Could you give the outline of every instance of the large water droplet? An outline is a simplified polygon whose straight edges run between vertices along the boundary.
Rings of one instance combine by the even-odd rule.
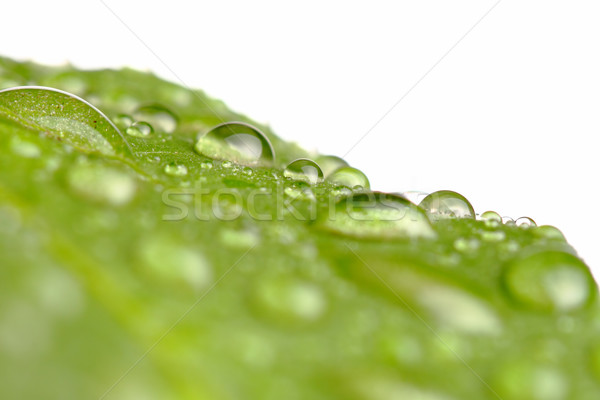
[[[215,159],[222,160],[230,160],[240,164],[252,166],[261,165],[267,165],[274,162],[275,154],[270,142],[266,136],[258,129],[248,124],[240,122],[228,122],[216,126],[198,140],[195,146],[195,150],[202,155]]]
[[[562,232],[557,228],[553,226],[549,225],[544,225],[536,228],[533,232],[536,236],[548,239],[565,241],[566,240]]]
[[[427,197],[418,205],[424,209],[430,219],[434,221],[451,218],[462,218],[475,219],[475,213],[473,208],[469,201],[463,196],[456,192],[445,190],[432,193]]]
[[[128,142],[116,126],[98,109],[84,100],[72,94],[57,89],[33,86],[23,86],[0,91],[0,108],[14,117],[43,129],[49,134],[86,151],[98,152],[110,155],[116,153],[132,153]]]
[[[424,211],[401,196],[377,192],[362,192],[353,194],[338,201],[333,209],[325,216],[321,215],[320,220],[322,226],[329,230],[348,235],[367,238],[414,238],[419,237],[430,238],[436,235]]]
[[[338,186],[345,186],[351,188],[357,188],[370,189],[370,184],[368,179],[364,173],[357,169],[352,167],[341,167],[334,171],[332,174],[328,176],[326,180],[331,183]]]
[[[148,123],[144,121],[139,121],[132,124],[126,129],[126,133],[131,136],[144,138],[150,136],[153,131],[153,127]]]
[[[284,176],[292,179],[306,182],[311,184],[315,184],[323,180],[323,173],[321,169],[318,164],[311,160],[306,158],[301,158],[291,162],[284,170]]]
[[[507,291],[514,300],[531,308],[549,311],[569,311],[578,309],[588,304],[596,291],[596,286],[588,268],[580,259],[571,254],[558,251],[545,251],[515,260],[508,264],[504,272],[503,281]]]
[[[151,105],[146,105],[139,108],[133,113],[134,118],[139,121],[145,121],[151,124],[157,132],[173,133],[177,127],[178,121],[178,117],[169,109],[159,104],[149,104]]]
[[[327,177],[336,170],[342,167],[347,167],[348,163],[343,159],[337,156],[329,155],[322,156],[317,156],[316,161],[321,168],[324,176]]]

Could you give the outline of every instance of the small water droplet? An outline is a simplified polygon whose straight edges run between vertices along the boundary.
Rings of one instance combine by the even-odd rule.
[[[568,400],[569,385],[567,379],[559,370],[554,367],[542,365],[536,365],[532,360],[520,360],[507,363],[498,370],[494,387],[498,392],[498,396],[504,399],[519,400]]]
[[[310,184],[315,184],[323,180],[323,173],[321,169],[318,164],[311,160],[306,158],[301,158],[296,160],[295,160],[288,164],[283,173],[285,177],[296,180],[306,182]]]
[[[357,187],[365,189],[369,189],[370,185],[369,181],[365,174],[361,171],[355,168],[351,167],[341,167],[336,170],[328,176],[326,180],[332,184],[339,186],[344,186],[350,188],[355,188]]]
[[[297,281],[287,278],[280,277],[266,279],[261,282],[256,290],[254,299],[255,303],[259,308],[261,315],[267,316],[275,322],[285,324],[311,323],[320,319],[326,311],[327,307],[327,299],[322,290],[317,286],[309,282]]]
[[[81,164],[74,167],[68,171],[67,178],[69,185],[73,190],[77,194],[94,201],[105,202],[118,206],[126,204],[134,197],[136,189],[136,184],[134,179],[124,171],[118,169],[85,164]]]
[[[187,175],[188,171],[187,167],[185,165],[181,164],[174,163],[170,163],[165,166],[164,170],[168,175],[177,176],[183,176]]]
[[[244,175],[251,176],[255,173],[254,172],[251,167],[246,167],[242,169],[242,172]]]
[[[138,250],[138,258],[143,268],[143,272],[147,273],[162,282],[166,281],[176,284],[184,284],[195,290],[200,290],[208,285],[213,280],[213,275],[211,267],[203,255],[195,249],[186,246],[175,242],[172,238],[162,237],[155,237],[147,238],[140,243]]]
[[[371,238],[414,238],[421,237],[428,238],[435,237],[436,234],[423,210],[413,204],[401,196],[377,192],[364,192],[352,194],[339,200],[327,216],[321,216],[320,221],[323,227],[332,231],[358,237]]]
[[[229,160],[241,164],[251,166],[261,166],[271,164],[274,160],[275,154],[271,144],[267,137],[258,129],[248,124],[240,122],[228,122],[216,126],[198,140],[195,145],[195,150],[202,155],[215,159],[222,160]]]
[[[469,201],[463,196],[456,192],[445,190],[432,193],[427,197],[418,205],[424,209],[430,219],[434,221],[451,218],[462,218],[475,219],[475,213],[473,208]]]
[[[210,161],[204,161],[200,164],[200,168],[209,170],[213,168],[213,163]]]
[[[504,225],[509,226],[515,226],[515,222],[513,218],[507,216],[503,216],[505,217],[502,217],[502,221]]]
[[[487,211],[483,213],[482,213],[480,217],[480,220],[484,221],[485,225],[488,227],[494,228],[500,226],[502,223],[502,218],[499,214],[494,211]]]
[[[596,291],[595,283],[586,265],[574,255],[558,251],[547,251],[533,254],[510,262],[505,269],[503,279],[506,290],[515,301],[532,308],[551,311],[556,310],[565,312],[581,308],[590,302]]]
[[[536,227],[537,225],[534,220],[528,217],[519,217],[515,222],[516,225],[521,228],[526,229],[532,227]]]
[[[149,136],[152,134],[153,130],[152,126],[148,123],[143,121],[137,121],[132,124],[126,129],[126,133],[131,136],[144,138]]]
[[[480,246],[480,241],[475,238],[459,238],[454,241],[454,248],[459,251],[463,253],[474,253]]]
[[[159,132],[170,133],[174,132],[178,123],[178,118],[170,109],[158,104],[152,104],[150,105],[146,105],[139,108],[133,114],[135,119],[148,122]]]
[[[505,239],[506,235],[504,231],[498,230],[496,231],[485,231],[481,233],[481,236],[482,240],[489,242],[499,242]]]
[[[27,158],[37,158],[41,155],[41,151],[38,146],[28,141],[24,140],[17,136],[13,136],[10,142],[10,147],[13,152],[18,155]]]
[[[324,176],[327,177],[336,170],[342,167],[347,167],[348,163],[343,159],[339,157],[331,155],[326,155],[322,156],[318,156],[315,161],[317,162],[321,169]]]

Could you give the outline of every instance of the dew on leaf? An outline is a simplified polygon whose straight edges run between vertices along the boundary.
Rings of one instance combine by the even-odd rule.
[[[536,227],[537,225],[534,220],[528,217],[520,217],[515,221],[515,225],[516,225],[521,228],[526,229],[532,227]]]
[[[355,168],[351,167],[341,167],[336,170],[328,176],[326,180],[332,184],[338,186],[344,186],[352,189],[357,187],[365,189],[369,189],[370,185],[369,181],[365,174],[361,171]]]
[[[170,163],[165,166],[164,170],[166,174],[173,176],[184,176],[188,174],[188,170],[186,166],[182,164],[174,163]]]
[[[432,193],[422,200],[419,206],[424,209],[429,218],[433,221],[452,218],[462,218],[475,219],[475,213],[473,208],[469,201],[463,196],[456,192],[445,190]]]
[[[549,225],[542,225],[533,230],[533,232],[536,236],[548,239],[555,240],[565,241],[565,238],[562,232],[557,228],[553,226]]]
[[[497,212],[493,211],[487,211],[481,214],[479,219],[483,221],[487,227],[494,228],[500,226],[502,223],[502,218]]]
[[[11,140],[10,145],[11,150],[16,154],[22,157],[29,158],[36,158],[41,155],[41,151],[38,146],[31,142],[25,140],[15,135]]]
[[[557,311],[566,312],[582,308],[589,303],[597,290],[591,274],[587,266],[578,258],[571,254],[559,251],[544,251],[511,261],[505,268],[503,276],[503,283],[508,294],[515,301],[530,308],[548,311]]]
[[[508,216],[504,216],[503,218],[502,216],[502,221],[504,225],[509,226],[514,226],[516,225],[514,219]]]
[[[240,164],[250,166],[263,166],[271,164],[275,158],[275,154],[269,139],[258,129],[248,124],[241,122],[226,122],[215,127],[198,139],[195,145],[195,150],[200,154],[210,158],[221,160],[227,160]]]
[[[201,168],[204,169],[209,170],[213,168],[213,163],[210,161],[203,161],[200,165]]]
[[[153,131],[153,126],[148,123],[144,121],[137,121],[132,124],[126,129],[126,133],[131,136],[145,138],[151,135]]]
[[[0,90],[0,108],[19,119],[32,124],[45,130],[48,135],[64,141],[78,148],[88,151],[111,155],[115,153],[131,153],[131,147],[120,131],[103,113],[90,103],[72,94],[57,89],[35,86],[24,86]]]
[[[324,155],[316,157],[315,161],[320,167],[322,171],[324,177],[328,176],[336,170],[342,167],[347,167],[348,163],[343,159],[337,156],[331,155]]]
[[[458,251],[464,253],[475,253],[479,249],[480,245],[480,241],[475,238],[459,238],[454,241],[454,248]]]
[[[258,285],[254,294],[254,302],[258,308],[258,312],[276,322],[283,324],[311,323],[317,321],[323,316],[327,309],[327,299],[321,288],[312,283],[288,278],[279,277],[263,279]]]
[[[184,284],[194,290],[199,290],[207,286],[213,280],[213,272],[211,267],[201,252],[195,249],[178,243],[172,239],[164,237],[152,237],[146,239],[140,243],[138,250],[138,261],[141,265],[143,271],[149,275],[160,281],[169,281],[176,284]]]
[[[135,121],[132,117],[126,114],[120,114],[113,118],[113,121],[118,128],[124,130],[125,130],[131,126]]]
[[[323,173],[318,164],[311,160],[306,158],[301,158],[293,161],[287,165],[283,173],[285,177],[300,181],[306,182],[310,184],[315,184],[323,180]]]
[[[329,215],[321,215],[319,219],[322,226],[331,231],[351,236],[367,238],[431,238],[437,236],[423,210],[413,204],[401,196],[377,192],[362,192],[350,195],[339,200],[333,208],[329,210]]]
[[[520,360],[508,363],[500,368],[494,382],[494,388],[498,391],[498,395],[505,399],[518,400],[567,400],[568,396],[569,387],[567,379],[559,370],[554,367],[538,365],[531,361]]]
[[[94,201],[103,202],[118,206],[126,204],[134,197],[136,189],[136,184],[134,179],[124,171],[110,167],[99,166],[88,164],[80,164],[69,169],[67,176],[67,181],[70,187],[76,194]]]
[[[504,231],[500,230],[496,230],[494,231],[485,231],[481,233],[481,237],[483,241],[490,242],[499,242],[505,239],[506,235]]]
[[[173,112],[163,105],[157,104],[151,104],[140,107],[134,111],[133,116],[137,121],[145,121],[151,124],[157,132],[173,133],[177,127],[178,121],[178,117]]]

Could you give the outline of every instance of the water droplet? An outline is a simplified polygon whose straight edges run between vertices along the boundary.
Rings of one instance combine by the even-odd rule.
[[[112,155],[116,151],[122,153],[131,153],[131,149],[125,138],[118,129],[104,114],[91,104],[72,94],[51,88],[31,86],[26,86],[7,89],[0,91],[0,105],[10,112],[18,119],[32,123],[44,130],[49,135],[55,137],[83,150]]]
[[[542,237],[547,239],[564,241],[566,240],[562,232],[557,228],[553,226],[549,225],[544,225],[536,228],[533,232],[537,236]]]
[[[149,136],[153,131],[153,127],[149,123],[142,121],[137,121],[132,124],[126,129],[126,133],[131,136],[144,138]]]
[[[198,140],[195,146],[195,150],[202,155],[215,159],[222,160],[229,160],[241,164],[251,166],[261,166],[271,164],[274,160],[275,154],[271,144],[267,137],[258,129],[248,124],[240,122],[228,122],[216,126]]]
[[[202,254],[197,250],[175,242],[173,239],[160,236],[147,238],[141,242],[138,251],[138,259],[144,269],[143,271],[160,281],[169,281],[176,284],[186,284],[194,290],[199,290],[207,286],[212,280],[213,276],[211,267]]]
[[[502,221],[504,225],[509,226],[515,226],[515,222],[513,218],[507,216],[503,216],[505,217],[502,217]]]
[[[183,176],[187,175],[188,171],[187,167],[185,165],[181,164],[174,163],[170,163],[165,166],[164,170],[168,175],[177,176]]]
[[[489,242],[499,242],[505,239],[506,235],[504,231],[498,230],[496,231],[485,231],[481,233],[481,236],[482,240]]]
[[[451,218],[462,218],[475,219],[475,213],[473,208],[469,201],[463,196],[456,192],[445,190],[432,193],[427,197],[418,205],[424,209],[430,219],[434,221]]]
[[[363,192],[353,194],[339,200],[327,216],[321,215],[320,221],[323,227],[332,231],[357,237],[388,238],[415,238],[420,237],[429,238],[437,236],[423,210],[411,203],[401,196],[376,192]]]
[[[298,281],[287,278],[279,277],[265,279],[259,284],[256,291],[254,300],[261,314],[270,318],[276,322],[285,324],[308,323],[317,321],[323,316],[327,308],[327,300],[322,290],[317,286],[308,282]]]
[[[69,170],[67,176],[67,182],[74,192],[81,196],[94,201],[106,202],[116,206],[127,204],[134,197],[136,189],[136,184],[134,179],[128,174],[125,171],[113,168],[96,166],[89,164],[81,164]]]
[[[368,179],[364,173],[357,169],[352,167],[341,167],[336,170],[328,176],[326,180],[332,184],[339,186],[344,186],[350,188],[354,188],[358,187],[366,189],[370,189],[370,184]]]
[[[115,125],[121,129],[125,130],[131,126],[135,121],[132,117],[126,114],[120,114],[113,118],[113,123],[114,121]]]
[[[24,140],[17,136],[13,136],[11,140],[10,145],[11,149],[14,153],[26,158],[38,158],[41,154],[41,150],[35,144],[28,141]]]
[[[242,172],[244,175],[251,176],[255,173],[254,172],[251,167],[246,167],[242,169]]]
[[[596,291],[596,286],[588,268],[582,261],[572,254],[556,251],[547,251],[533,254],[513,261],[507,265],[504,272],[503,281],[507,291],[514,300],[531,308],[550,311],[556,310],[565,312],[581,308],[590,302]]]
[[[171,110],[159,104],[152,104],[150,105],[146,105],[139,108],[133,114],[135,119],[148,122],[159,132],[170,133],[174,132],[178,123],[178,118]]]
[[[483,213],[482,213],[480,217],[480,219],[484,222],[487,227],[491,227],[494,228],[500,226],[502,223],[502,218],[499,214],[494,211],[487,211]]]
[[[507,363],[497,372],[496,380],[493,384],[495,389],[498,391],[498,395],[504,399],[519,400],[566,400],[568,397],[569,385],[565,376],[558,370],[554,367],[548,366],[536,365],[533,361],[527,360],[520,360]]]
[[[480,244],[479,240],[475,238],[459,238],[454,241],[454,248],[459,251],[463,253],[473,253],[479,248]]]
[[[537,225],[534,220],[528,217],[519,217],[515,222],[515,223],[518,227],[526,229],[528,228],[537,226]]]
[[[317,156],[316,160],[322,171],[324,176],[327,177],[336,170],[342,167],[347,167],[348,163],[343,159],[339,157],[331,155],[325,155],[323,156]]]
[[[213,163],[210,161],[204,161],[200,164],[200,168],[209,170],[213,168]]]
[[[225,161],[221,163],[221,167],[224,168],[228,169],[233,167],[233,163],[229,161]]]
[[[301,158],[291,162],[285,169],[283,173],[285,177],[297,180],[306,182],[310,184],[315,184],[323,180],[323,173],[321,169],[318,164],[311,160],[306,158]]]

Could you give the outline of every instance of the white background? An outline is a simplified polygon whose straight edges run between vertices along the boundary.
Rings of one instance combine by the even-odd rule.
[[[600,277],[598,190],[600,113],[600,8],[598,0],[541,1],[503,0],[477,25],[478,21],[496,4],[496,0],[446,1],[304,1],[300,3],[268,1],[131,2],[91,1],[13,2],[4,6],[0,31],[1,55],[59,65],[68,61],[81,68],[130,67],[152,71],[172,81],[180,81],[226,101],[232,108],[271,125],[282,138],[299,142],[303,147],[342,156],[369,176],[373,189],[391,191],[452,189],[466,195],[479,213],[490,209],[515,218],[526,214],[539,223],[558,226],[594,271]]]

